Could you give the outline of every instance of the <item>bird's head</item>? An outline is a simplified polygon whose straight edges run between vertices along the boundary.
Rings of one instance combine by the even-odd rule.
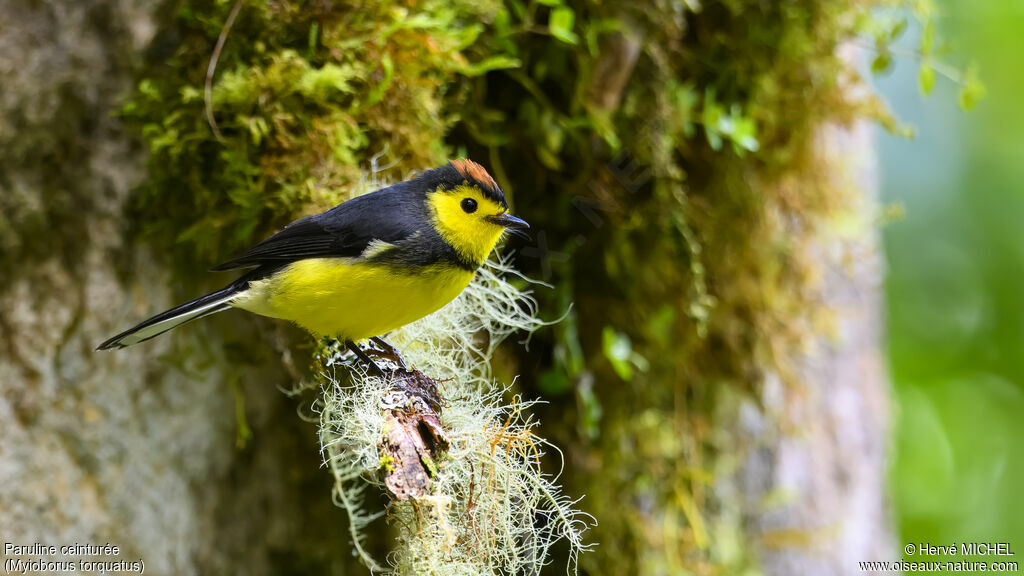
[[[424,175],[428,181],[427,204],[431,210],[434,225],[442,238],[465,258],[479,266],[485,261],[505,231],[525,235],[524,230],[529,227],[526,222],[510,214],[504,193],[483,167],[467,159],[457,159]]]

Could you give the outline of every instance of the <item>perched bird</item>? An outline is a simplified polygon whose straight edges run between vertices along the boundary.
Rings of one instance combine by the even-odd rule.
[[[483,167],[467,159],[459,159],[400,183],[351,199],[322,213],[299,219],[234,259],[211,270],[253,269],[224,288],[163,312],[102,343],[98,350],[117,349],[143,342],[187,322],[235,307],[265,316],[292,321],[317,336],[338,338],[364,360],[370,362],[353,342],[369,338],[395,352],[377,337],[436,311],[457,297],[466,287],[506,231],[521,233],[529,224],[511,214],[502,190]]]

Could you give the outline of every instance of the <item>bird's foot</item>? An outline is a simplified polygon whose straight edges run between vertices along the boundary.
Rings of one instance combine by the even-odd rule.
[[[359,347],[355,342],[351,341],[344,342],[347,348],[376,375],[383,377],[394,373],[407,374],[411,372],[398,349],[380,337],[374,337],[370,340],[377,346],[364,349]],[[395,369],[386,370],[373,360],[373,358],[388,360],[395,365]]]
[[[364,363],[372,374],[390,381],[390,385],[392,390],[408,401],[415,399],[421,400],[432,410],[439,412],[446,403],[441,397],[438,388],[439,381],[416,370],[408,368],[398,350],[382,338],[374,337],[370,339],[380,348],[371,348],[363,349],[350,340],[344,343],[360,361]],[[385,359],[389,361],[396,367],[383,368],[371,358]]]
[[[371,372],[380,377],[386,377],[387,373],[364,352],[355,342],[349,340],[345,342],[346,347],[362,362],[364,363]]]
[[[409,370],[399,350],[381,337],[372,337],[371,340],[378,348],[372,348],[365,351],[375,357],[390,360],[396,364],[403,373],[408,373]]]

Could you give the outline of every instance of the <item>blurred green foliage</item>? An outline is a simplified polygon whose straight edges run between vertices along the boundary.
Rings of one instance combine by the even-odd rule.
[[[964,70],[951,66],[944,60],[952,51],[951,45],[936,33],[937,21],[940,11],[934,0],[912,0],[908,2],[891,1],[870,14],[862,24],[865,36],[872,41],[871,47],[875,51],[870,70],[876,75],[888,73],[897,59],[916,63],[919,91],[928,96],[935,87],[936,72],[959,87],[958,100],[962,109],[970,110],[986,92],[974,65],[970,65]],[[899,43],[911,22],[920,29],[916,42],[911,46]]]
[[[939,4],[947,16],[939,21],[939,29],[955,46],[955,52],[977,59],[978,67],[969,68],[967,75],[975,77],[980,66],[991,89],[974,113],[963,118],[952,104],[956,91],[962,100],[973,100],[981,87],[975,82],[969,91],[938,79],[933,88],[940,97],[921,101],[917,90],[931,88],[931,81],[914,74],[912,63],[897,62],[893,77],[879,83],[896,112],[919,129],[916,142],[883,140],[881,151],[885,199],[905,205],[906,218],[885,228],[885,244],[889,265],[887,291],[890,362],[898,405],[891,481],[903,542],[945,544],[965,542],[1011,542],[1019,563],[1024,546],[1024,445],[1024,228],[1024,116],[1018,100],[1024,88],[1019,56],[1023,51],[1024,7],[1020,2],[975,3],[962,0],[947,0]]]

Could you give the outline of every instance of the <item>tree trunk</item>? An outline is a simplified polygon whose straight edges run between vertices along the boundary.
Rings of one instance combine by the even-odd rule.
[[[857,574],[858,562],[896,557],[885,483],[889,411],[889,390],[881,354],[881,282],[883,274],[879,238],[873,223],[878,184],[870,125],[863,122],[851,129],[834,126],[821,127],[822,169],[831,175],[834,187],[853,187],[861,195],[855,215],[859,222],[852,232],[823,231],[812,251],[822,273],[814,288],[830,317],[830,329],[812,341],[797,366],[797,386],[786,386],[777,374],[770,375],[762,386],[760,408],[752,403],[744,404],[736,423],[745,444],[756,446],[733,481],[739,486],[724,487],[730,497],[742,495],[751,511],[751,535],[759,545],[765,573],[784,575]]]
[[[314,426],[299,419],[296,405],[276,388],[295,384],[263,343],[247,344],[244,333],[189,327],[194,345],[185,351],[169,336],[145,346],[114,352],[93,351],[104,338],[173,303],[170,276],[148,248],[125,244],[123,208],[131,190],[145,177],[141,149],[122,129],[115,113],[131,84],[131,71],[155,31],[158,2],[101,1],[48,3],[0,1],[0,162],[4,167],[0,180],[2,278],[0,297],[0,540],[17,545],[112,544],[121,554],[101,560],[143,560],[150,574],[337,572],[349,561],[344,514],[330,503],[331,482],[322,468]],[[253,435],[244,448],[237,448],[236,410],[242,410]],[[238,322],[250,330],[262,327],[238,316],[223,326]],[[58,553],[56,559],[78,560]]]

